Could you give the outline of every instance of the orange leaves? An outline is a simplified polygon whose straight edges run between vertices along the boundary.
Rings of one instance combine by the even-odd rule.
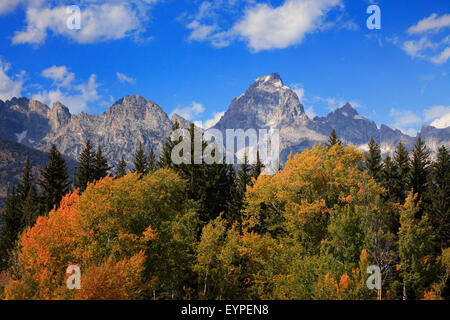
[[[155,172],[155,177],[140,179],[136,174],[130,174],[118,180],[108,177],[95,183],[90,184],[81,196],[75,192],[64,197],[58,210],[53,210],[48,217],[40,217],[32,228],[26,231],[21,238],[21,249],[18,253],[18,262],[22,279],[10,282],[6,290],[8,298],[46,299],[71,298],[86,299],[123,299],[136,298],[143,289],[141,279],[146,258],[143,252],[148,249],[149,243],[158,239],[158,232],[151,226],[151,221],[156,221],[155,217],[164,209],[177,213],[180,208],[181,197],[178,201],[172,200],[178,207],[168,209],[170,204],[165,197],[155,209],[153,204],[147,202],[146,193],[150,192],[149,198],[154,196],[159,198],[162,193],[156,193],[151,190],[163,188],[172,194],[181,187],[172,184],[173,180],[180,180],[172,171],[164,171],[167,177]],[[78,264],[82,272],[82,290],[76,293],[68,291],[65,285],[67,265]],[[121,261],[116,261],[115,257],[120,257]],[[22,297],[23,291],[27,294]]]
[[[98,266],[92,266],[86,269],[83,274],[81,288],[74,297],[79,300],[115,300],[136,299],[143,288],[143,285],[140,278],[141,274],[144,269],[144,263],[145,257],[142,252],[132,257],[116,262],[112,257],[108,258],[105,262]]]

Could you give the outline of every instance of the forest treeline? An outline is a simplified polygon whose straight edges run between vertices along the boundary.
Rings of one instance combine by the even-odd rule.
[[[3,223],[0,238],[0,298],[13,299],[377,299],[377,292],[367,288],[367,267],[377,265],[382,273],[381,299],[449,299],[450,253],[449,187],[450,177],[449,149],[442,146],[434,161],[420,137],[410,155],[400,142],[393,156],[382,158],[380,146],[372,139],[365,154],[353,146],[345,147],[333,131],[327,144],[320,144],[290,157],[275,175],[262,175],[264,167],[260,161],[251,166],[246,159],[238,169],[226,164],[200,165],[172,165],[171,152],[176,143],[168,139],[159,160],[152,149],[147,156],[140,145],[133,164],[129,165],[122,159],[116,168],[110,168],[99,146],[97,150],[87,141],[71,183],[63,157],[54,146],[49,153],[49,162],[37,180],[31,173],[29,162],[25,166],[20,184],[10,190],[1,215]],[[65,269],[70,265],[79,265],[82,274],[80,290],[67,290]]]

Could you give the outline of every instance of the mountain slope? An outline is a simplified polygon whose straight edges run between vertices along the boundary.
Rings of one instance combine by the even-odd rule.
[[[88,138],[96,146],[101,146],[111,165],[115,166],[123,155],[130,166],[140,142],[146,152],[153,148],[158,156],[161,151],[167,138],[170,134],[175,120],[183,127],[188,127],[190,122],[175,114],[171,120],[158,104],[137,95],[130,95],[119,100],[101,115],[89,115],[85,113],[71,115],[67,107],[55,102],[51,108],[39,102],[22,98],[14,98],[6,102],[0,101],[0,137],[18,142],[41,151],[48,151],[53,143],[64,154],[76,160]],[[398,142],[402,141],[408,149],[412,149],[416,139],[383,125],[379,129],[374,122],[361,116],[351,105],[347,104],[324,117],[308,118],[298,97],[294,91],[285,85],[278,74],[274,73],[256,79],[242,95],[233,99],[228,109],[214,128],[224,131],[228,129],[264,129],[275,128],[280,129],[281,143],[281,161],[285,160],[290,152],[296,153],[312,146],[318,142],[325,142],[332,129],[335,129],[339,137],[347,144],[353,144],[364,150],[372,137],[381,145],[383,153],[393,153]],[[450,128],[439,129],[424,125],[420,133],[429,148],[434,152],[443,144],[450,147]]]

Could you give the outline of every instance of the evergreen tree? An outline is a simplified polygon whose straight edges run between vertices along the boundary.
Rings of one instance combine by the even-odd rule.
[[[30,189],[28,194],[25,200],[22,205],[22,224],[23,228],[25,228],[30,227],[34,225],[39,215],[39,199],[35,189],[34,187]]]
[[[444,145],[439,149],[436,162],[431,166],[431,175],[429,191],[426,197],[431,201],[427,209],[435,233],[439,251],[450,246],[450,185],[450,156],[449,151]]]
[[[395,181],[393,187],[393,198],[395,202],[402,204],[404,203],[409,190],[410,170],[411,172],[409,154],[401,142],[397,146],[394,156],[394,167],[396,170]]]
[[[3,223],[1,228],[0,245],[0,270],[5,270],[10,264],[10,260],[11,252],[15,247],[19,235],[23,228],[22,223],[21,198],[19,194],[18,195],[14,186],[11,191],[8,191],[8,194],[4,204],[4,208],[1,214],[1,219]]]
[[[418,193],[418,200],[421,200],[423,195],[426,191],[428,184],[429,172],[429,168],[431,163],[430,158],[430,153],[421,138],[419,137],[412,153],[411,170],[411,174],[410,187],[416,195]]]
[[[139,146],[139,148],[136,154],[135,153],[134,167],[135,167],[134,171],[143,175],[147,174],[148,170],[148,165],[144,150],[143,149],[142,143],[140,143]]]
[[[55,207],[58,207],[62,197],[70,191],[70,183],[65,160],[57,149],[55,145],[53,145],[48,156],[49,158],[49,163],[41,172],[41,178],[38,183],[41,188],[42,194],[42,206],[45,213],[47,213]]]
[[[328,143],[326,145],[329,147],[331,147],[337,144],[342,145],[342,142],[338,137],[336,133],[335,129],[333,129],[328,139]]]
[[[382,170],[380,174],[383,187],[385,187],[387,191],[387,195],[388,199],[392,200],[392,196],[394,192],[396,180],[398,179],[397,175],[397,171],[398,171],[395,164],[390,156],[386,156],[386,157],[383,161],[383,163]]]
[[[90,140],[87,140],[84,150],[81,152],[79,161],[81,165],[76,167],[74,186],[82,192],[84,192],[87,186],[90,182],[94,181],[95,177],[95,155],[92,150],[92,146]]]
[[[235,185],[232,190],[232,198],[230,206],[230,215],[229,220],[233,222],[234,221],[240,221],[240,213],[242,209],[243,205],[243,199],[244,199],[247,186],[251,184],[251,168],[249,164],[247,154],[245,154],[243,163],[240,166],[240,168],[237,174]]]
[[[261,161],[260,157],[259,150],[257,152],[257,156],[256,163],[252,166],[251,177],[257,179],[260,175],[262,172],[264,168],[264,164]]]
[[[117,166],[116,171],[116,178],[120,178],[125,176],[127,174],[126,167],[127,169],[127,164],[123,156],[122,157]]]
[[[149,154],[148,163],[148,170],[149,172],[153,172],[157,170],[158,166],[158,162],[157,162],[155,154],[153,149],[152,147]]]
[[[100,180],[104,178],[108,175],[108,171],[112,168],[108,165],[108,163],[107,159],[103,156],[102,150],[99,146],[98,149],[95,155],[94,162],[94,180]]]
[[[239,193],[242,199],[245,194],[247,186],[251,184],[251,180],[252,176],[251,172],[251,168],[249,164],[247,154],[245,154],[243,163],[240,166],[240,170],[238,171],[237,184],[238,193]]]
[[[381,151],[380,147],[375,141],[372,137],[369,143],[369,151],[367,155],[366,153],[366,164],[369,174],[376,180],[374,181],[380,182],[381,180],[382,162]]]
[[[34,178],[31,170],[32,170],[29,158],[27,158],[25,166],[22,172],[22,177],[20,182],[18,186],[17,187],[17,193],[21,200],[21,201],[25,201],[31,189],[35,188],[34,185]],[[36,194],[36,190],[34,190],[35,192]]]
[[[174,166],[173,162],[172,161],[172,155],[171,155],[173,147],[176,145],[176,142],[172,141],[171,137],[168,137],[163,149],[159,162],[158,167],[161,168],[173,168]],[[178,122],[175,122],[174,126],[173,127],[173,131],[178,130],[180,127]]]

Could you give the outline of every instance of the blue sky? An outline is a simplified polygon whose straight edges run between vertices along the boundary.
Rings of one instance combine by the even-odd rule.
[[[233,97],[240,95],[257,77],[274,72],[279,73],[286,84],[297,91],[309,115],[322,116],[349,101],[366,117],[413,134],[425,123],[446,128],[450,123],[450,0],[379,0],[280,0],[276,1],[236,0],[197,1],[193,0],[87,0],[81,1],[1,0],[0,9],[0,99],[5,100],[15,96],[24,96],[41,100],[48,104],[59,99],[74,112],[102,113],[115,101],[126,95],[139,94],[158,103],[168,114],[177,111],[191,120],[210,122],[226,110]],[[366,23],[370,15],[365,12],[372,3],[381,8],[381,30],[368,30]],[[66,8],[77,4],[81,9],[80,30],[70,30],[66,21],[74,22],[72,13]]]

